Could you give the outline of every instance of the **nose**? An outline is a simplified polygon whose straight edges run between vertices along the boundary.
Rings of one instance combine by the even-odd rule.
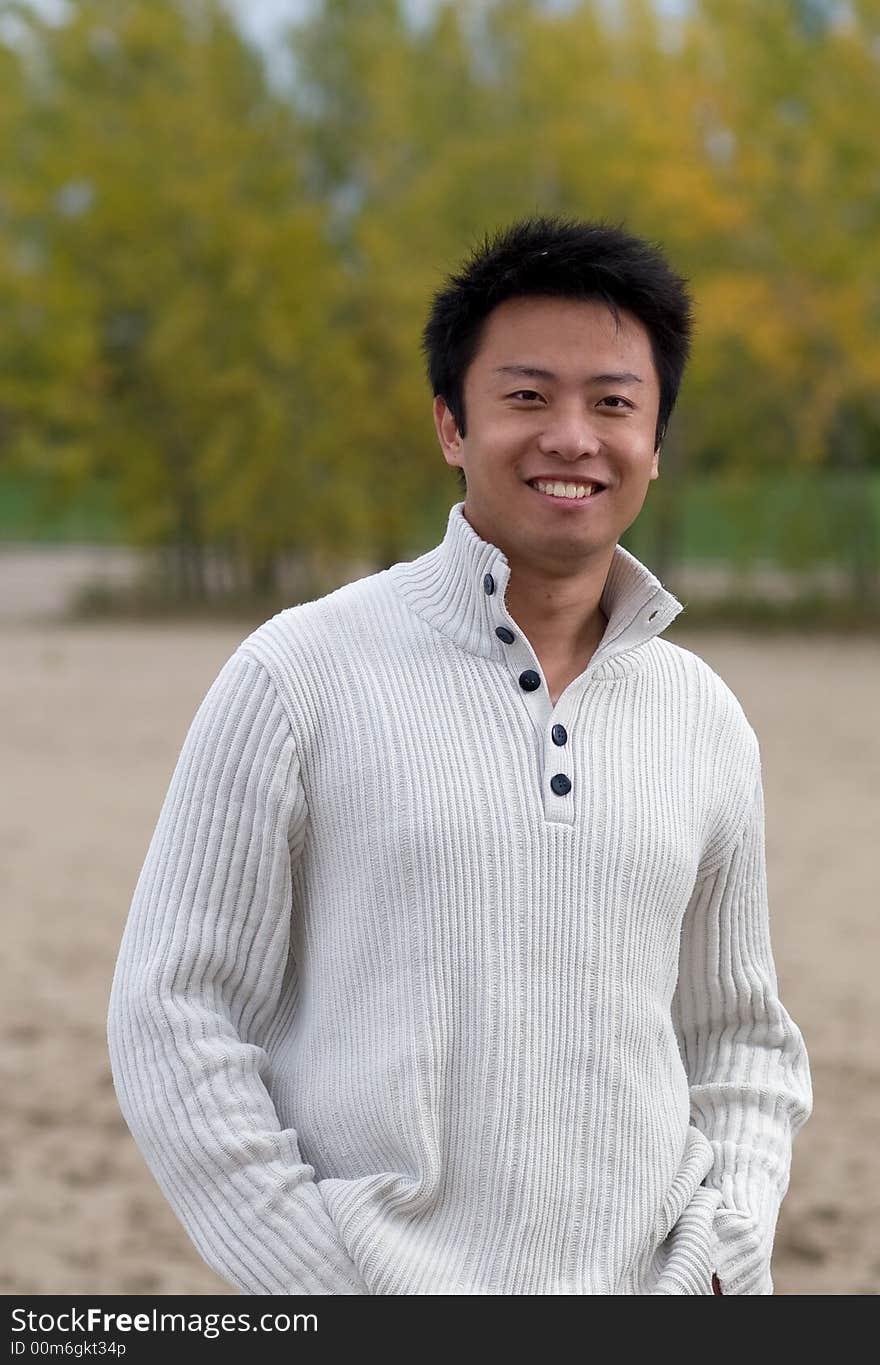
[[[547,420],[538,437],[538,445],[543,454],[569,460],[575,460],[585,455],[596,454],[601,448],[601,442],[593,416],[581,403],[572,403],[564,408],[560,406],[547,415]]]

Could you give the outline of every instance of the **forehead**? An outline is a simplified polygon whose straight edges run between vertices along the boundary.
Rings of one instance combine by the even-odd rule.
[[[563,378],[577,378],[597,365],[603,369],[626,368],[639,375],[646,386],[656,381],[650,337],[641,321],[626,310],[618,309],[619,326],[607,305],[600,300],[577,300],[539,296],[508,299],[494,309],[484,323],[477,352],[470,368],[484,381],[492,381],[495,367],[506,364],[539,364]]]

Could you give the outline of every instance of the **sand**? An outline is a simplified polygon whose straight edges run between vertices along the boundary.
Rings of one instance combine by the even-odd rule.
[[[105,1044],[106,1004],[115,957],[132,893],[186,729],[213,676],[251,626],[77,624],[0,620],[0,703],[3,715],[0,850],[3,870],[6,982],[2,1007],[2,1224],[8,1250],[0,1269],[0,1292],[26,1294],[237,1293],[204,1264],[154,1183],[117,1109]],[[777,1294],[874,1294],[880,1289],[880,1063],[877,1058],[878,890],[880,640],[826,637],[751,638],[745,633],[693,634],[680,627],[668,636],[700,654],[733,686],[760,737],[763,758],[773,941],[783,1001],[808,1040],[815,1093],[815,1113],[796,1140],[790,1188],[780,1215],[773,1266]]]

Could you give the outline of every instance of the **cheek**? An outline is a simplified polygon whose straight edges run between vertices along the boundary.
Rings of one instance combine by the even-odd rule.
[[[524,450],[528,451],[534,444],[535,434],[526,424],[501,420],[493,425],[492,429],[483,432],[478,444],[481,462],[488,464],[510,464],[511,457],[518,457]]]

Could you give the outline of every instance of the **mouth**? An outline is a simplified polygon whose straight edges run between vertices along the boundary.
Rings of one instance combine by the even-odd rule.
[[[540,479],[527,480],[527,486],[546,502],[553,502],[561,506],[591,506],[606,492],[606,486],[598,482],[581,480],[575,481],[559,481],[553,482]]]

